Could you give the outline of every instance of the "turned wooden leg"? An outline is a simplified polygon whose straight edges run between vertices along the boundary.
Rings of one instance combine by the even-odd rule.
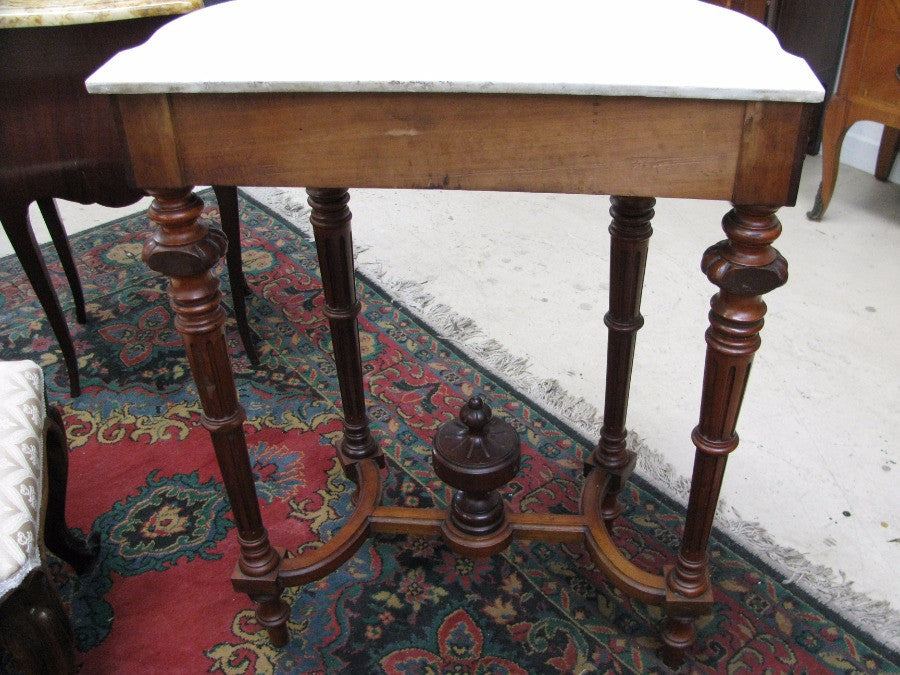
[[[0,203],[0,221],[35,293],[45,313],[59,344],[69,379],[71,397],[80,396],[80,380],[76,355],[71,335],[52,282],[29,222],[27,203]]]
[[[258,618],[269,630],[270,639],[278,646],[285,643],[287,636],[284,626],[289,613],[287,606],[281,599],[277,575],[280,556],[270,544],[262,520],[242,424],[246,416],[238,400],[224,333],[225,313],[220,303],[219,279],[210,271],[225,251],[227,243],[224,234],[198,222],[204,203],[188,188],[169,190],[149,190],[154,199],[149,210],[149,218],[159,226],[145,245],[143,257],[150,268],[168,277],[170,303],[176,315],[175,325],[184,342],[190,367],[204,412],[202,422],[209,431],[237,527],[240,557],[232,585],[259,603]]]
[[[219,206],[222,228],[228,241],[228,247],[226,253],[226,262],[231,289],[236,322],[241,340],[248,358],[253,365],[259,365],[259,356],[250,330],[245,297],[251,292],[244,276],[241,253],[240,224],[237,190],[236,186],[212,186]]]
[[[625,424],[637,333],[644,321],[640,313],[640,306],[649,241],[652,233],[651,221],[654,214],[655,198],[612,196],[611,201],[611,222],[609,311],[604,318],[608,331],[608,343],[604,419],[599,442],[585,468],[587,474],[594,465],[601,468],[611,476],[609,487],[601,503],[601,515],[607,524],[611,523],[622,510],[617,498],[635,465],[636,455],[626,447],[626,432]]]
[[[344,416],[344,435],[339,448],[339,457],[346,475],[356,481],[353,464],[363,459],[377,457],[383,462],[380,450],[371,434],[366,414],[360,349],[357,321],[360,305],[356,295],[351,230],[351,213],[348,207],[349,194],[346,188],[308,188],[308,204],[312,209],[310,220],[313,227],[325,299],[324,312],[329,321]]]
[[[72,254],[68,238],[64,228],[53,198],[48,197],[35,200],[47,227],[67,279],[73,299],[77,321],[82,324],[86,323],[85,301],[79,275]]]
[[[723,227],[728,238],[706,250],[701,267],[712,283],[721,288],[711,301],[710,326],[706,333],[707,351],[699,423],[692,435],[696,453],[682,544],[674,566],[667,567],[665,608],[668,617],[663,630],[664,656],[670,664],[678,664],[695,639],[692,618],[711,611],[712,602],[707,555],[707,548],[728,454],[738,446],[738,438],[735,429],[753,357],[760,344],[760,333],[766,308],[762,295],[784,284],[787,278],[787,262],[771,245],[782,229],[773,207],[736,206],[723,220]]]

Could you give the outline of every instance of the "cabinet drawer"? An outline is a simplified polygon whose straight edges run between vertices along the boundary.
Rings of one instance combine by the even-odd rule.
[[[900,32],[872,26],[869,30],[863,62],[865,64],[862,70],[857,91],[861,96],[895,106],[900,102],[900,40]]]
[[[900,3],[895,0],[878,0],[872,16],[871,26],[889,30],[900,31]]]

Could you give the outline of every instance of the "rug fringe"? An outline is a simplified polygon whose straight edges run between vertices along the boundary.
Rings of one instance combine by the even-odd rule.
[[[450,307],[437,301],[424,288],[421,282],[401,278],[386,271],[381,263],[364,259],[368,247],[356,246],[357,270],[388,292],[394,303],[402,306],[430,327],[437,336],[454,345],[491,373],[500,376],[521,392],[564,420],[588,438],[598,438],[603,417],[597,408],[583,399],[569,395],[556,379],[538,378],[531,374],[529,359],[510,354],[503,345],[483,332],[471,318],[460,315]],[[900,613],[887,601],[875,600],[855,590],[844,574],[810,561],[799,551],[778,544],[758,522],[746,521],[724,500],[720,500],[715,517],[716,525],[751,552],[758,556],[784,575],[783,584],[795,585],[830,608],[859,629],[895,651],[900,650]],[[629,446],[638,453],[637,473],[655,487],[682,504],[686,504],[691,480],[679,474],[660,452],[650,448],[635,432],[629,432]],[[310,211],[303,196],[295,189],[259,188],[246,191],[288,219],[311,239]]]

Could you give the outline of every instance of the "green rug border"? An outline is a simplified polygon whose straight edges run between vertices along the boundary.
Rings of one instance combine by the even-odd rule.
[[[776,580],[781,586],[813,607],[842,630],[865,643],[887,661],[900,664],[900,652],[883,643],[878,637],[859,627],[796,584],[781,581],[784,575],[757,554],[751,551],[714,523],[713,536]],[[420,317],[405,303],[395,298],[378,282],[356,268],[354,276],[371,287],[389,303],[398,307],[420,328],[433,335],[458,358],[472,368],[487,373],[528,405],[538,411],[576,441],[588,448],[593,447],[596,443],[527,394],[521,392],[504,375],[479,364],[460,348],[441,337],[436,329]],[[314,244],[307,234],[285,217],[247,193],[238,187],[239,196],[269,216],[277,220],[310,244]],[[636,473],[632,473],[629,480],[661,501],[671,510],[681,512],[685,508],[682,504]],[[71,242],[90,236],[93,230],[134,218],[140,210],[90,227],[69,236]],[[196,192],[206,205],[215,198],[211,187]],[[42,253],[51,252],[58,255],[51,241],[40,245]],[[0,258],[0,264],[5,264],[8,259],[17,259],[14,252]]]

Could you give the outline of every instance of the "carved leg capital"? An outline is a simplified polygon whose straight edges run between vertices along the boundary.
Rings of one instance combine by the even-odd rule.
[[[723,219],[722,224],[728,239],[719,242],[708,249],[702,259],[701,268],[713,284],[726,293],[753,299],[783,285],[788,280],[787,263],[777,250],[771,245],[781,233],[781,225],[775,214],[777,207],[735,206]]]

